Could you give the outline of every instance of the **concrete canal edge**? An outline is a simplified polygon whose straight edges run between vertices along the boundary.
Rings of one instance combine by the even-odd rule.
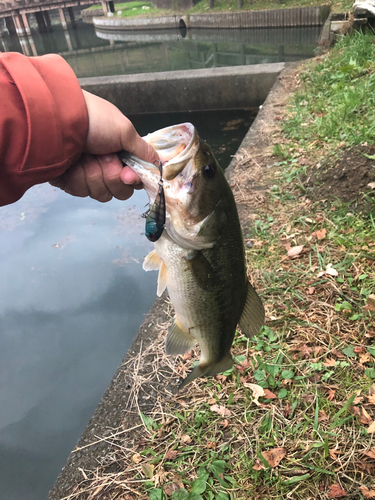
[[[137,355],[142,369],[152,365],[153,359],[153,354],[144,355],[148,347],[154,343],[160,334],[160,325],[168,321],[166,294],[161,297],[157,299],[148,313],[122,363],[114,376],[110,385],[104,395],[81,437],[75,449],[70,455],[55,484],[49,494],[49,500],[57,500],[77,498],[74,494],[77,490],[77,486],[84,478],[82,471],[94,470],[102,463],[105,456],[113,450],[108,437],[118,432],[129,440],[129,446],[132,446],[132,433],[135,427],[139,427],[139,414],[125,413],[129,398],[131,387],[139,382],[139,374],[135,374],[134,360]],[[257,145],[259,150],[266,146],[268,136],[265,131],[272,132],[276,114],[280,112],[280,106],[285,105],[285,89],[282,83],[284,77],[297,63],[290,64],[260,65],[269,67],[266,81],[268,86],[264,90],[268,95],[257,117],[240,146],[239,151],[243,148],[247,149]],[[157,387],[146,388],[147,397],[142,395],[136,405],[145,413],[151,410]],[[235,170],[237,160],[234,158],[226,171],[229,178]],[[97,79],[85,79],[82,83],[85,88],[89,88],[87,80]],[[248,102],[244,101],[242,107],[248,107]],[[273,74],[273,79],[269,80],[269,74]],[[167,79],[165,88],[169,88]]]
[[[108,77],[80,78],[80,83],[82,88],[112,102],[126,114],[143,114],[203,110],[241,109],[245,107],[256,107],[262,104],[285,63],[273,63],[248,66],[239,66],[219,68],[201,69],[186,71],[175,71],[147,74],[123,75]]]
[[[147,17],[127,19],[115,16],[109,17],[93,17],[93,23],[97,29],[106,31],[133,30],[139,30],[177,28],[233,28],[238,29],[245,28],[264,28],[310,26],[322,26],[325,22],[330,12],[330,5],[323,5],[314,7],[301,7],[271,10],[234,12],[224,13],[215,13],[184,15],[176,15],[160,17]]]

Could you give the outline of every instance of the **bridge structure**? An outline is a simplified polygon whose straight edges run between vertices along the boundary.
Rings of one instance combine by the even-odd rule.
[[[28,16],[30,14],[34,14],[37,22],[39,31],[44,32],[52,31],[52,25],[50,15],[50,11],[57,9],[58,10],[62,26],[64,30],[68,30],[68,19],[73,27],[75,27],[75,21],[73,8],[78,6],[87,6],[100,2],[93,0],[0,0],[0,17],[5,19],[6,26],[10,34],[16,34],[20,36],[26,36],[31,34],[31,31]],[[103,11],[106,16],[110,12],[114,12],[114,1],[99,0],[102,5]]]

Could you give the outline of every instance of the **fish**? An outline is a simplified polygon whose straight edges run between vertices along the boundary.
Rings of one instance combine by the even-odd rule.
[[[165,209],[165,220],[161,234],[154,243],[154,248],[146,257],[142,266],[145,271],[158,270],[157,296],[161,296],[166,288],[175,310],[175,316],[167,334],[165,350],[168,355],[184,354],[194,348],[198,342],[201,352],[199,363],[179,385],[180,390],[196,378],[212,376],[230,369],[233,365],[231,349],[237,325],[246,336],[250,338],[257,334],[264,323],[265,314],[262,302],[248,279],[242,233],[234,196],[223,171],[207,143],[199,137],[197,130],[192,123],[183,123],[155,131],[144,138],[158,153],[163,166],[162,173]],[[123,151],[119,153],[119,158],[139,176],[148,195],[151,207],[157,208],[161,172],[158,167]]]

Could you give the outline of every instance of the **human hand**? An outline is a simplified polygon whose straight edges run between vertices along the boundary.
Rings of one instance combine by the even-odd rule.
[[[71,166],[63,175],[51,182],[53,186],[58,187],[71,195],[83,197],[89,196],[101,202],[105,202],[111,200],[113,196],[121,200],[126,200],[132,195],[134,190],[142,187],[139,177],[128,167],[124,167],[115,152],[124,149],[144,160],[153,163],[159,159],[158,155],[152,147],[139,136],[131,122],[121,113],[119,109],[107,101],[87,92],[83,91],[87,107],[89,119],[89,128],[85,148],[85,152],[76,163]]]

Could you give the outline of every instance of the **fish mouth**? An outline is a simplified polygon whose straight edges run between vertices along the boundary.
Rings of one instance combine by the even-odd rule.
[[[196,129],[191,123],[187,122],[158,130],[143,137],[144,140],[154,147],[158,153],[163,167],[160,170],[160,162],[156,162],[152,164],[145,161],[124,151],[122,151],[118,154],[122,162],[127,164],[140,178],[151,201],[155,199],[162,170],[162,179],[165,183],[164,186],[168,187],[168,182],[174,179],[186,166],[194,157],[199,148],[199,141]]]

